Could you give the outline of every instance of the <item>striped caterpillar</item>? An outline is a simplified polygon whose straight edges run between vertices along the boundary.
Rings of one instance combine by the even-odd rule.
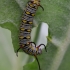
[[[40,0],[30,0],[27,5],[25,11],[24,9],[24,14],[22,18],[22,22],[20,26],[20,30],[19,39],[19,44],[20,46],[17,51],[17,54],[20,49],[21,49],[26,53],[35,57],[37,61],[39,68],[39,70],[41,70],[39,61],[38,60],[37,55],[42,53],[42,51],[40,47],[42,45],[44,46],[46,51],[47,51],[46,46],[43,44],[40,44],[40,45],[36,47],[36,44],[33,42],[31,42],[31,30],[33,23],[33,19],[35,15],[35,13],[39,6],[44,10],[44,9],[40,4]],[[33,44],[34,44],[34,45],[33,46]],[[18,57],[18,54],[17,55]]]

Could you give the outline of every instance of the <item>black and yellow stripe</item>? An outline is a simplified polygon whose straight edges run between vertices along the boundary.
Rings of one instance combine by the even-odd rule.
[[[17,50],[17,52],[22,48],[23,51],[28,54],[35,56],[35,57],[37,61],[39,66],[39,70],[41,70],[40,67],[40,66],[37,56],[39,53],[40,55],[42,51],[39,47],[42,45],[45,47],[46,50],[46,48],[44,44],[41,44],[40,45],[36,47],[36,44],[33,42],[31,42],[31,31],[33,23],[33,19],[35,15],[35,13],[38,8],[38,6],[42,7],[43,8],[40,4],[40,0],[30,0],[27,5],[25,10],[24,11],[24,15],[22,17],[22,23],[20,24],[20,28],[19,41],[20,48]],[[33,46],[33,44],[34,44],[34,45]]]

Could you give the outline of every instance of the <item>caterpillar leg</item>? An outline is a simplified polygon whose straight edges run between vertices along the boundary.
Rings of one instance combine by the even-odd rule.
[[[45,48],[46,53],[47,51],[46,46],[44,44],[40,44],[40,45],[36,47],[38,48],[43,45]]]
[[[40,64],[38,59],[36,55],[34,55],[39,67],[39,70],[41,70]]]

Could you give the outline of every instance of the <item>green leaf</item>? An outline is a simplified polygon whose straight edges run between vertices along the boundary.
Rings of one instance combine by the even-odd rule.
[[[39,33],[41,29],[39,28],[41,28],[41,24],[42,22],[46,22],[49,26],[49,31],[50,33],[48,37],[49,40],[48,41],[47,48],[47,52],[46,53],[44,49],[42,53],[39,57],[38,55],[38,57],[41,67],[42,70],[70,70],[70,0],[41,0],[41,5],[43,6],[44,10],[44,11],[39,7],[36,13],[36,16],[34,18],[34,24],[36,21],[36,24],[38,27],[35,32],[35,37],[34,35],[33,41],[35,41],[37,43],[39,37]],[[19,25],[21,24],[21,20],[23,12],[28,1],[29,0],[0,0],[0,27],[1,25],[0,30],[0,55],[1,53],[0,60],[0,69],[3,70],[24,70],[22,69],[27,70],[38,70],[38,66],[36,60],[35,60],[31,57],[26,54],[21,53],[20,52],[18,57],[17,58],[15,53],[19,46],[18,38],[19,32]],[[43,31],[45,32],[48,30]],[[37,25],[40,24],[39,26]],[[23,69],[22,67],[23,65]]]

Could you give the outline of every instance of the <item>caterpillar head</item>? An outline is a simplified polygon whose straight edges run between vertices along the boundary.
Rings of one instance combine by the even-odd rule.
[[[38,5],[39,7],[40,3],[40,0],[31,0],[33,3]]]

